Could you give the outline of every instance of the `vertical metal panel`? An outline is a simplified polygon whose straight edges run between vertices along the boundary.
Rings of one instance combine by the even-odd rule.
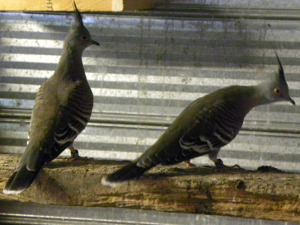
[[[193,100],[222,87],[235,84],[242,85],[252,85],[271,75],[277,68],[274,49],[278,52],[284,66],[292,97],[299,103],[300,91],[299,56],[300,38],[300,6],[298,1],[292,1],[282,10],[285,6],[277,0],[273,8],[257,7],[260,2],[241,1],[230,2],[211,1],[213,7],[197,1],[191,1],[185,4],[160,3],[154,11],[125,13],[84,14],[84,22],[94,38],[101,43],[101,47],[90,47],[84,54],[84,63],[90,85],[95,96],[95,105],[91,121],[76,143],[82,154],[92,157],[122,159],[133,159],[139,155],[156,140],[180,112]],[[73,20],[72,14],[42,14],[0,13],[0,102],[1,106],[0,141],[0,152],[22,153],[26,142],[28,123],[36,92],[40,84],[52,74],[56,67],[64,39]],[[299,106],[291,106],[285,103],[257,107],[247,116],[242,133],[220,152],[226,164],[239,163],[243,166],[254,167],[264,164],[272,165],[287,170],[300,170],[299,135]],[[199,163],[210,163],[203,157],[195,160]],[[247,8],[247,2],[254,8]],[[235,3],[238,8],[231,8]]]

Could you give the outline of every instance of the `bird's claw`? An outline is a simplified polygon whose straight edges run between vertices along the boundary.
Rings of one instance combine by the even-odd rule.
[[[195,167],[197,166],[189,161],[191,160],[186,160],[188,161],[184,161],[185,165],[188,167]]]
[[[236,164],[232,166],[229,166],[233,169],[244,169],[241,167],[237,164]]]
[[[68,162],[90,162],[94,160],[93,158],[86,157],[82,157],[78,155],[73,156],[75,157],[72,156],[66,160],[68,160]]]
[[[79,151],[73,147],[70,147],[71,156],[68,160],[69,162],[80,161],[89,162],[94,160],[93,158],[83,157],[79,156]]]
[[[215,161],[216,169],[218,171],[224,171],[237,170],[241,170],[242,168],[237,164],[236,164],[232,166],[230,166],[224,165],[223,161],[221,159],[217,159],[216,163]]]

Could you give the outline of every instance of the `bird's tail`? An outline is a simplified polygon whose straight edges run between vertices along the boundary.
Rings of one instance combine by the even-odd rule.
[[[105,177],[103,177],[101,183],[106,186],[114,187],[118,186],[127,181],[138,177],[140,176],[149,169],[152,167],[141,167],[137,165],[137,160],[134,161],[129,163],[120,169]]]
[[[32,171],[27,170],[26,165],[23,165],[19,170],[15,171],[9,179],[3,191],[4,194],[18,194],[24,191],[29,187],[36,177],[39,171],[40,170]]]

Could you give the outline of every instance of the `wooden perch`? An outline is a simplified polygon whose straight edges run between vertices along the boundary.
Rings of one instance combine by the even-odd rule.
[[[81,12],[87,12],[110,11],[129,11],[149,9],[153,8],[155,4],[155,0],[93,0],[75,0],[76,4],[78,8]],[[73,0],[16,0],[10,1],[0,0],[0,11],[74,11]]]
[[[71,205],[84,206],[120,207],[191,213],[199,213],[245,217],[249,218],[266,219],[300,222],[300,174],[292,173],[285,173],[274,170],[267,172],[238,170],[227,172],[216,172],[215,168],[200,167],[187,168],[183,163],[175,166],[159,166],[151,170],[140,180],[130,182],[114,189],[102,186],[100,182],[103,175],[107,174],[119,168],[125,162],[97,161],[87,164],[69,163],[64,159],[55,160],[42,170],[36,180],[29,189],[20,195],[2,195],[2,190],[8,178],[11,174],[20,156],[3,154],[0,157],[0,199],[13,200],[46,204]]]

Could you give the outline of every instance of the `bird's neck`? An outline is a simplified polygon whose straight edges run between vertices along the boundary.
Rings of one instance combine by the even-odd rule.
[[[273,103],[277,101],[272,95],[273,95],[273,90],[272,90],[275,84],[274,83],[278,84],[277,83],[271,80],[272,81],[267,81],[263,82],[255,87],[257,88],[257,92],[260,93],[260,104],[266,104]]]
[[[62,54],[59,61],[58,66],[54,74],[63,79],[74,80],[79,80],[86,79],[86,78],[82,61],[82,51],[65,47],[63,50]]]
[[[236,107],[238,112],[243,112],[242,115],[244,116],[251,110],[255,107],[264,104],[270,103],[270,100],[269,100],[263,95],[261,90],[259,86],[236,86],[231,89],[233,91],[229,94],[234,97],[233,102],[234,102],[232,106],[234,108]]]
[[[265,90],[262,88],[265,86],[261,85],[256,85],[258,86],[251,86],[251,92],[252,92],[250,100],[253,107],[260,105],[272,103],[273,101],[267,98],[264,93],[265,93]]]

